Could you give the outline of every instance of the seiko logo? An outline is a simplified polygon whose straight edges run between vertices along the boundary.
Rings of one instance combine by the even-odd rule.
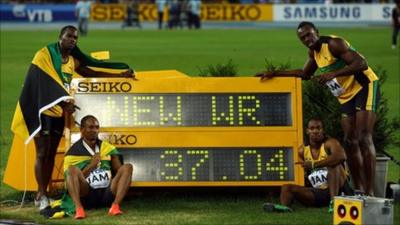
[[[130,92],[132,89],[132,85],[128,82],[82,82],[78,83],[78,92],[126,92]]]
[[[136,144],[137,140],[137,138],[135,135],[129,134],[115,134],[108,136],[108,140],[111,144],[116,145],[120,145],[118,146],[125,145],[132,145]]]

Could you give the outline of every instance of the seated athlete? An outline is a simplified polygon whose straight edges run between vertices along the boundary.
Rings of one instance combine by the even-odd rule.
[[[308,176],[308,180],[312,187],[307,187],[291,184],[282,185],[280,199],[280,204],[265,203],[263,207],[266,212],[292,212],[290,205],[295,199],[307,206],[311,206],[320,207],[329,205],[329,212],[333,212],[333,198],[342,192],[350,194],[351,190],[347,181],[347,174],[345,170],[344,163],[346,156],[344,150],[338,141],[333,138],[325,136],[323,129],[323,125],[321,119],[311,119],[308,124],[306,132],[309,138],[309,145],[298,150],[299,157],[302,161],[295,163],[302,166]]]
[[[99,132],[99,122],[94,116],[88,115],[81,119],[81,139],[71,146],[64,159],[65,180],[69,195],[73,202],[72,209],[65,207],[68,203],[67,197],[64,196],[62,206],[68,214],[75,212],[75,219],[81,219],[85,218],[85,213],[84,208],[110,207],[108,214],[112,216],[122,214],[119,205],[129,189],[131,182],[133,168],[131,164],[122,164],[119,158],[119,154],[116,148],[108,142],[99,140],[98,136]],[[111,170],[115,172],[115,176],[111,178]]]

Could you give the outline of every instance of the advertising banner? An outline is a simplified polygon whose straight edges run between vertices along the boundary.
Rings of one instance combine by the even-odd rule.
[[[203,4],[201,11],[201,19],[208,21],[272,21],[272,5],[268,4],[208,4]]]
[[[204,21],[272,21],[272,5],[268,4],[250,4],[246,5],[240,4],[203,4],[201,8],[201,19]],[[91,18],[95,21],[120,21],[125,18],[126,6],[122,4],[93,4]],[[157,21],[157,7],[153,4],[140,4],[138,11],[140,21]],[[165,17],[168,21],[168,8],[165,13],[167,16]],[[185,17],[185,12],[181,12],[181,17]]]
[[[94,4],[92,5],[91,14],[91,19],[94,21],[120,21],[124,20],[126,12],[126,5],[124,4]]]
[[[73,21],[77,21],[74,13],[75,5],[71,4],[0,4],[0,17],[2,22],[19,22],[42,23],[56,22]]]
[[[273,14],[273,21],[278,22],[298,22],[306,20],[312,21],[337,22],[383,22],[390,21],[391,17],[391,11],[395,4],[280,4],[278,5],[274,5]]]
[[[202,4],[201,9],[201,20],[204,21],[238,22],[242,21],[247,22],[297,22],[307,20],[317,22],[389,22],[391,18],[391,11],[395,4]],[[74,10],[75,4],[0,4],[0,17],[2,22],[20,22],[39,23],[76,21]],[[123,21],[126,16],[126,4],[92,4],[91,19],[94,21]],[[140,21],[148,21],[153,22],[157,21],[157,7],[153,4],[139,4],[137,11]],[[169,13],[167,6],[164,15],[164,20],[168,20]],[[182,10],[181,18],[185,18],[186,14]]]

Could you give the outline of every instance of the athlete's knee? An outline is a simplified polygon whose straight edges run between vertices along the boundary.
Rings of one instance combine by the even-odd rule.
[[[125,164],[122,166],[121,167],[122,172],[129,174],[132,174],[133,170],[133,168],[132,164],[128,163],[126,164]]]
[[[354,149],[358,146],[359,142],[359,140],[357,136],[353,136],[347,135],[344,137],[344,144],[346,153],[349,154],[355,153],[353,149]]]
[[[70,167],[69,165],[67,172],[68,176],[74,177],[79,175],[81,172],[81,171],[78,167],[71,165]]]
[[[36,149],[36,158],[37,160],[42,162],[43,163],[49,164],[53,164],[55,159],[55,154],[52,154],[50,150],[43,146]]]
[[[360,135],[359,144],[360,146],[365,147],[369,147],[373,145],[373,138],[372,133],[371,133],[367,131],[362,131]]]
[[[281,191],[281,192],[288,193],[294,193],[298,190],[297,185],[290,184],[286,184],[282,186]]]

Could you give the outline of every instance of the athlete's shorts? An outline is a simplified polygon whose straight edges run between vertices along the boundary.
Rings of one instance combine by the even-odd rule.
[[[376,112],[380,98],[380,91],[378,85],[378,80],[369,83],[360,90],[352,99],[345,103],[341,105],[341,109],[342,115],[343,117],[347,117],[354,116],[357,111],[371,111]]]
[[[312,188],[311,191],[312,192],[314,196],[315,206],[318,207],[328,206],[330,202],[330,196],[329,189],[327,188],[324,189]]]
[[[51,117],[47,115],[42,114],[40,118],[41,120],[41,129],[39,133],[40,136],[57,135],[62,135],[64,130],[65,120],[64,122],[64,117]]]
[[[106,188],[92,189],[91,187],[90,190],[87,196],[81,197],[81,202],[84,208],[87,209],[95,208],[110,207],[114,201],[115,197],[111,191],[110,186]]]
[[[316,207],[319,207],[328,206],[331,200],[330,197],[329,188],[324,189],[312,188],[311,189],[312,194],[313,192],[315,202],[314,202]],[[353,195],[354,193],[348,181],[349,180],[346,180],[343,186],[339,189],[339,193],[338,194],[344,193],[346,195]]]

